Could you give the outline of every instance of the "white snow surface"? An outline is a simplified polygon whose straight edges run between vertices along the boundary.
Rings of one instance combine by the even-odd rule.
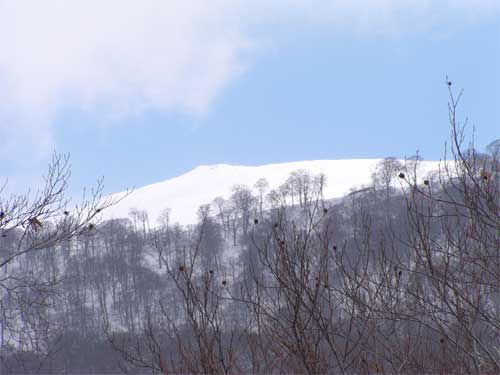
[[[382,159],[353,159],[349,160],[319,160],[292,162],[254,166],[245,166],[221,164],[211,165],[203,165],[177,177],[136,189],[128,196],[117,204],[109,208],[103,212],[103,220],[129,217],[129,213],[132,208],[147,211],[151,226],[155,226],[158,218],[164,209],[170,208],[170,222],[185,225],[197,223],[197,211],[200,205],[211,203],[216,197],[220,196],[226,199],[230,197],[233,186],[237,184],[246,185],[256,191],[253,187],[258,179],[265,178],[269,184],[269,190],[274,189],[283,184],[292,172],[298,170],[305,170],[314,175],[322,173],[327,177],[327,183],[324,192],[324,199],[340,198],[354,189],[369,185],[372,180],[372,174],[375,170],[376,166]],[[439,168],[439,162],[435,161],[419,161],[418,175],[423,178]],[[121,196],[121,192],[112,196]]]

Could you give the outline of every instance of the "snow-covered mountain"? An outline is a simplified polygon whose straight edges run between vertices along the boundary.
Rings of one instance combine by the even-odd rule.
[[[327,185],[324,191],[324,198],[329,199],[341,197],[348,193],[351,189],[370,184],[372,175],[377,164],[382,159],[355,159],[351,160],[320,160],[293,162],[255,166],[243,166],[220,164],[199,166],[191,171],[174,178],[137,189],[122,201],[105,211],[102,219],[121,218],[128,217],[131,209],[145,210],[148,214],[151,224],[155,225],[158,217],[164,209],[169,208],[172,222],[178,222],[183,225],[196,223],[196,212],[200,205],[210,203],[218,196],[228,198],[231,194],[232,187],[237,184],[247,185],[252,188],[257,180],[261,178],[267,179],[270,189],[274,189],[285,182],[291,172],[302,169],[309,171],[312,175],[323,173],[327,178]],[[438,162],[432,161],[425,161],[420,163],[419,174],[423,176],[438,168]]]

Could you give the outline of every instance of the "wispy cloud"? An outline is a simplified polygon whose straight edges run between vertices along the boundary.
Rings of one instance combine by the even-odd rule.
[[[20,142],[28,142],[41,152],[51,145],[52,118],[57,112],[69,106],[91,111],[104,108],[107,115],[139,113],[149,108],[164,111],[177,111],[198,115],[204,114],[226,85],[251,64],[252,52],[261,42],[252,38],[254,31],[262,27],[271,32],[277,25],[291,28],[300,23],[320,24],[329,28],[360,32],[401,33],[427,30],[458,15],[458,21],[473,21],[489,14],[498,13],[498,0],[341,0],[335,1],[319,0],[233,1],[149,0],[48,0],[44,1],[0,0],[0,138],[0,159],[8,157]]]
[[[31,133],[46,134],[50,133],[50,121],[55,112],[68,105],[90,110],[105,106],[110,114],[136,112],[152,107],[162,110],[175,110],[198,114],[204,112],[223,86],[242,69],[241,53],[249,46],[244,37],[231,22],[231,18],[223,4],[216,2],[167,1],[89,0],[68,2],[64,0],[32,1],[15,0],[0,2],[0,93],[2,118],[11,120],[1,122],[3,139],[26,138]]]

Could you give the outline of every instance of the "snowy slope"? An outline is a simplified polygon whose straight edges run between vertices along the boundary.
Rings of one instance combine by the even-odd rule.
[[[220,196],[226,198],[230,197],[232,187],[236,184],[243,184],[252,187],[259,178],[266,178],[269,183],[270,189],[276,188],[284,182],[294,170],[304,169],[313,174],[324,173],[327,178],[327,185],[323,195],[327,199],[341,197],[354,188],[369,184],[371,180],[371,175],[380,159],[356,159],[352,160],[321,160],[294,162],[256,166],[238,166],[222,164],[204,166],[200,166],[189,172],[174,178],[137,189],[123,201],[105,211],[103,219],[128,217],[131,207],[148,212],[151,225],[156,225],[157,218],[165,208],[171,208],[171,222],[178,222],[183,225],[196,223],[196,211],[200,205],[212,202],[215,197]],[[424,176],[438,168],[438,162],[430,161],[420,162],[419,175]]]

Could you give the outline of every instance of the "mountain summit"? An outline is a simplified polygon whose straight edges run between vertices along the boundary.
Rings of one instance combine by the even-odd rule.
[[[282,163],[257,166],[245,166],[221,164],[199,166],[185,174],[157,183],[138,188],[127,197],[116,205],[108,209],[104,214],[104,219],[121,218],[128,217],[131,209],[143,210],[147,212],[152,226],[156,224],[156,220],[165,209],[170,209],[170,215],[172,223],[177,222],[184,225],[196,223],[197,217],[197,211],[200,205],[210,203],[218,196],[229,198],[233,185],[246,185],[251,188],[261,178],[265,178],[269,184],[269,190],[274,189],[284,183],[292,172],[298,170],[307,170],[311,175],[324,174],[327,182],[324,192],[324,199],[338,198],[347,194],[351,189],[369,185],[372,180],[372,175],[381,159],[353,159],[349,160],[319,160]],[[438,168],[438,161],[425,161],[419,163],[419,173],[425,175]]]

